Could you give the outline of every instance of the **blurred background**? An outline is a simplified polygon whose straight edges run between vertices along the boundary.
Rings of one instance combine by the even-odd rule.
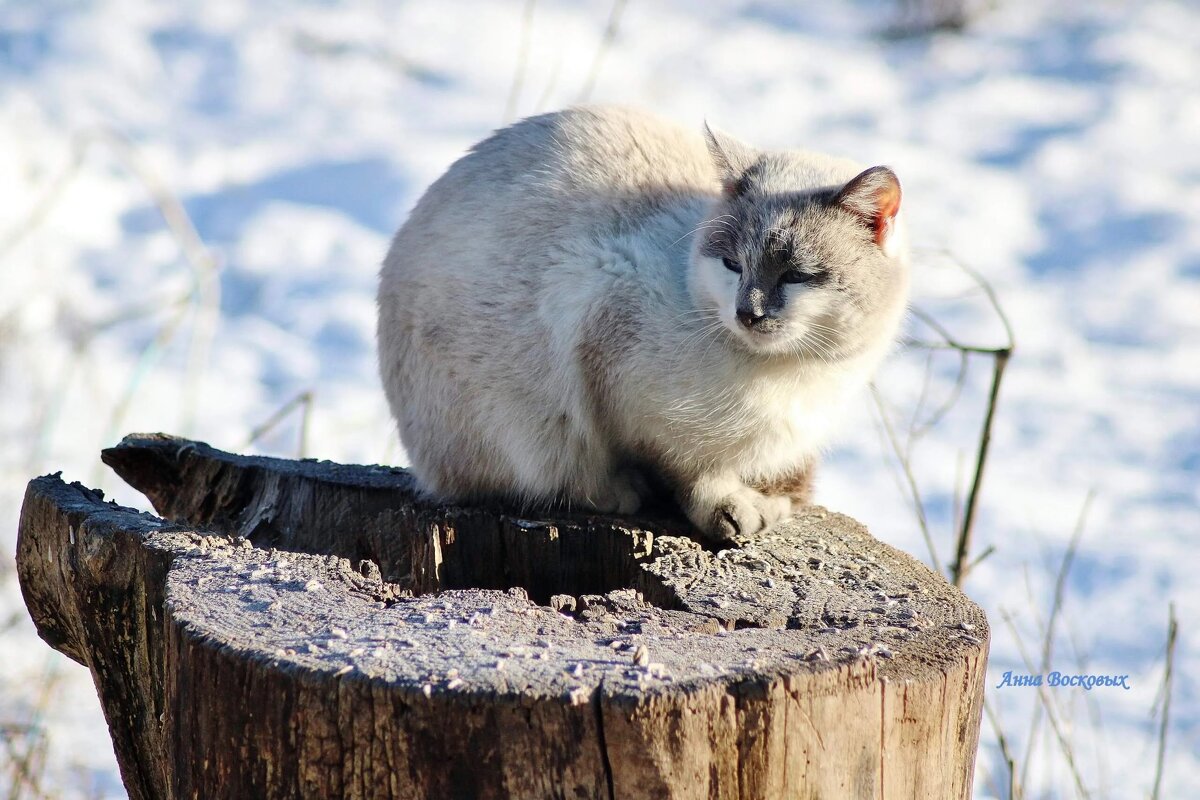
[[[1195,550],[1200,514],[1200,5],[1188,2],[991,0],[685,2],[681,0],[456,0],[449,2],[10,0],[0,3],[0,798],[124,797],[88,672],[40,643],[24,610],[12,563],[24,483],[49,471],[102,488],[122,504],[148,507],[100,464],[97,452],[131,431],[162,431],[199,438],[226,449],[357,462],[405,463],[375,373],[373,288],[389,238],[424,188],[473,143],[509,120],[583,101],[634,103],[698,128],[705,119],[761,147],[807,147],[892,166],[901,177],[916,254],[914,308],[903,345],[856,408],[819,478],[817,501],[862,519],[878,537],[950,573],[966,517],[974,517],[963,588],[987,610],[993,629],[988,701],[976,774],[977,798],[1200,798],[1200,645],[1190,632],[1200,610]],[[1005,671],[1128,675],[1129,690],[997,688]],[[989,406],[992,410],[986,475],[972,493]],[[1180,636],[1167,637],[1172,603]]]

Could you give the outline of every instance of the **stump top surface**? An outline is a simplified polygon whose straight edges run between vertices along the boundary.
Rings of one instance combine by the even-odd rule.
[[[172,614],[194,633],[255,658],[267,658],[291,667],[464,693],[589,694],[602,685],[608,694],[643,694],[667,687],[776,674],[852,668],[867,676],[903,677],[906,672],[926,670],[977,649],[936,599],[895,601],[878,600],[882,612],[864,608],[825,605],[845,627],[831,627],[814,621],[805,629],[740,628],[729,632],[704,615],[660,609],[640,601],[632,590],[613,592],[575,617],[532,603],[522,590],[455,590],[386,602],[386,587],[359,576],[344,559],[243,548],[209,538],[204,544],[189,543],[168,577],[167,594]],[[912,633],[914,617],[938,626]]]

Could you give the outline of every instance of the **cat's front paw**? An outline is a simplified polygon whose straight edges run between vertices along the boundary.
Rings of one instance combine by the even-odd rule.
[[[683,484],[678,497],[690,520],[709,538],[721,544],[736,544],[740,537],[751,536],[791,515],[794,507],[792,498],[785,495],[768,495],[746,485],[738,475],[730,472],[702,475],[692,482]]]
[[[792,515],[792,500],[785,496],[768,496],[747,487],[742,487],[719,500],[710,518],[707,533],[720,542],[732,542],[739,536],[752,535]]]

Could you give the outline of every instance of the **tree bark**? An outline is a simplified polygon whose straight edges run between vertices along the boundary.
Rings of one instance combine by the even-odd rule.
[[[162,518],[106,504],[98,493],[49,475],[29,483],[17,545],[19,577],[29,611],[46,642],[91,669],[131,798],[961,798],[969,796],[981,713],[989,628],[981,610],[939,575],[873,537],[854,521],[816,506],[727,550],[712,552],[683,535],[687,524],[673,518],[533,517],[499,507],[455,508],[423,502],[405,470],[231,455],[197,443],[159,435],[130,437],[102,455],[128,482],[145,492]]]

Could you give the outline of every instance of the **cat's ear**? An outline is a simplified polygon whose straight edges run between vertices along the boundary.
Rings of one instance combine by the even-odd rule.
[[[899,212],[901,200],[901,189],[898,177],[886,166],[875,166],[864,171],[850,181],[839,191],[834,200],[834,204],[854,214],[872,231],[874,240],[881,248],[885,248],[893,229],[896,216]]]
[[[710,154],[719,172],[723,193],[728,197],[736,196],[746,187],[742,179],[748,170],[758,161],[759,155],[757,151],[733,137],[720,131],[715,130],[705,123],[704,134]]]

